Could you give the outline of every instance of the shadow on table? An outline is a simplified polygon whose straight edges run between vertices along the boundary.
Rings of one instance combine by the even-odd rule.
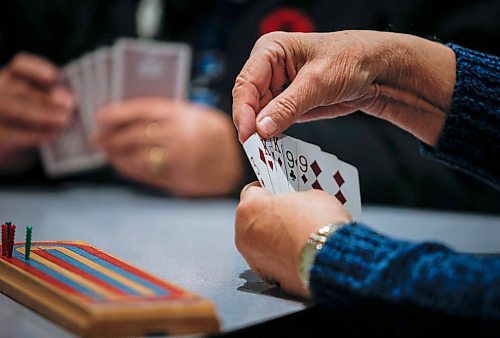
[[[362,336],[375,337],[415,337],[443,335],[449,336],[494,337],[500,337],[500,321],[494,321],[477,320],[447,315],[409,304],[390,304],[377,300],[346,296],[333,308],[317,305],[312,306],[302,311],[252,326],[210,337],[214,338],[245,337],[340,337],[358,337]]]
[[[248,269],[243,272],[238,276],[241,278],[246,280],[245,284],[237,288],[240,291],[258,294],[270,296],[278,298],[307,303],[302,298],[296,297],[285,292],[277,285],[271,284],[265,282],[255,274],[252,270]]]

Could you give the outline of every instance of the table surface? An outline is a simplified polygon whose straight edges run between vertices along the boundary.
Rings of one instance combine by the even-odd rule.
[[[83,240],[145,270],[213,301],[220,317],[223,331],[232,330],[298,311],[305,308],[307,304],[284,295],[278,288],[264,283],[252,273],[234,245],[234,215],[237,201],[227,199],[205,200],[184,200],[152,195],[126,187],[70,186],[59,189],[40,189],[28,188],[12,189],[0,188],[0,218],[2,222],[11,220],[23,229],[25,225],[33,225],[33,240]],[[469,252],[500,253],[500,215],[489,215],[458,213],[366,206],[363,210],[363,222],[383,233],[409,240],[436,240],[445,243],[458,250]],[[7,297],[0,295],[0,327],[4,337],[73,337],[68,332]]]

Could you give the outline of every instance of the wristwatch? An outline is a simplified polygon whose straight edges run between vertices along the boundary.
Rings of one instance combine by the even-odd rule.
[[[306,287],[309,287],[309,278],[311,269],[315,259],[318,252],[324,245],[329,237],[334,233],[340,228],[346,225],[351,224],[351,222],[338,222],[336,223],[330,223],[321,227],[315,232],[310,235],[308,240],[302,251],[300,256],[299,275],[302,282]]]

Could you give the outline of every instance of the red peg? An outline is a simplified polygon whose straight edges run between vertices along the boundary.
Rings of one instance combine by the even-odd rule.
[[[10,227],[8,243],[7,256],[8,258],[12,258],[13,248],[14,244],[15,232],[16,228],[15,224],[12,224]]]
[[[2,247],[2,256],[6,256],[7,254],[8,241],[7,234],[7,224],[2,224],[1,229]]]

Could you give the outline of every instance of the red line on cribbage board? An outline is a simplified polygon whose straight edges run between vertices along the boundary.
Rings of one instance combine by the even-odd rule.
[[[127,296],[127,293],[117,288],[116,288],[109,284],[86,272],[78,269],[70,264],[41,249],[33,249],[32,252],[42,257],[63,268],[70,271],[75,273],[86,279],[91,281],[106,289],[107,290],[116,294]]]
[[[121,261],[103,252],[91,247],[77,244],[71,244],[84,250],[114,265],[123,269],[144,279],[150,282],[155,285],[166,289],[172,293],[171,297],[176,297],[186,292],[181,289],[175,286],[157,278],[128,264]]]
[[[57,279],[54,278],[35,268],[34,268],[18,259],[14,258],[0,257],[11,264],[39,278],[44,281],[57,287],[69,293],[83,298],[91,302],[91,298],[82,294],[77,290],[66,284],[61,282]]]
[[[104,260],[124,270],[142,278],[155,285],[165,289],[170,293],[166,296],[148,296],[144,295],[139,297],[141,301],[151,301],[170,300],[178,298],[182,298],[182,296],[186,295],[186,291],[153,276],[115,258],[105,253],[90,246],[69,242],[34,242],[32,251],[37,250],[35,246],[46,245],[56,246],[63,245],[76,247]],[[13,258],[0,257],[6,261],[15,265],[19,268],[36,276],[48,283],[60,288],[72,294],[78,295],[89,301],[96,302],[107,302],[112,300],[101,300],[97,301],[81,293],[77,290],[44,273],[17,259]],[[132,296],[128,297],[124,297],[119,301],[129,301],[138,300],[138,296]],[[14,246],[18,245],[22,245],[25,243],[15,243]],[[65,266],[55,263],[63,268],[67,268]]]

